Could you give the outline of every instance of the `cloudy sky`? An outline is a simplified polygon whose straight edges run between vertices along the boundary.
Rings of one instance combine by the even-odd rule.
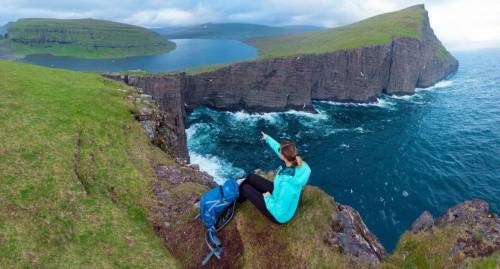
[[[419,0],[301,0],[189,0],[0,0],[0,24],[26,17],[77,18],[92,18],[107,19],[150,27],[198,24],[206,22],[244,22],[274,25],[286,25],[297,24],[318,25],[330,27],[340,26],[381,13],[392,11],[416,4],[425,3],[431,17],[431,24],[439,38],[452,50],[461,50],[488,47],[500,47],[500,0]]]

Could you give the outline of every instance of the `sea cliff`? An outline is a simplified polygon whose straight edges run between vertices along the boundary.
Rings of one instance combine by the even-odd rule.
[[[459,63],[443,47],[432,32],[426,11],[419,38],[393,37],[390,43],[336,51],[329,53],[280,57],[235,64],[212,71],[196,74],[185,73],[153,75],[121,74],[105,74],[109,78],[120,80],[137,89],[144,99],[150,96],[157,102],[156,110],[138,108],[136,117],[147,128],[151,141],[182,162],[155,166],[156,179],[151,188],[158,202],[152,223],[167,248],[184,268],[197,268],[206,251],[203,245],[203,230],[200,223],[191,219],[196,215],[195,200],[212,185],[209,176],[199,171],[197,165],[189,165],[185,131],[185,116],[194,108],[202,105],[224,110],[279,111],[288,109],[313,110],[312,100],[332,100],[342,102],[371,102],[382,94],[412,94],[416,87],[430,86],[456,71]],[[487,203],[480,200],[467,201],[452,208],[436,220],[428,213],[423,213],[400,239],[394,253],[389,255],[373,233],[367,228],[358,212],[349,206],[340,204],[317,187],[305,186],[303,199],[297,214],[289,224],[279,227],[267,221],[252,207],[247,204],[240,207],[234,220],[220,235],[227,250],[220,261],[212,260],[208,268],[413,268],[472,268],[498,265],[500,257],[500,222],[496,214],[489,212]],[[166,135],[169,139],[157,139]],[[150,117],[156,113],[163,115]]]

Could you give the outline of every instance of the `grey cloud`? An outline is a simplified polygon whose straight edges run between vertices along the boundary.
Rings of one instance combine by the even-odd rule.
[[[156,27],[174,25],[187,25],[208,22],[242,22],[275,25],[305,24],[331,27],[343,25],[381,13],[393,11],[425,1],[427,7],[433,18],[431,22],[436,31],[445,44],[453,47],[468,48],[468,44],[476,43],[475,37],[479,36],[476,29],[486,29],[482,35],[481,43],[486,44],[498,44],[500,39],[500,31],[492,33],[491,24],[499,24],[500,20],[496,14],[500,14],[500,6],[498,0],[483,0],[480,5],[469,0],[376,0],[372,1],[358,0],[257,0],[250,1],[234,0],[83,0],[0,0],[0,24],[26,17],[81,18],[92,18],[105,19],[141,25],[148,27]],[[462,29],[459,33],[454,33],[457,25],[465,21],[474,26],[467,31]],[[449,8],[464,15],[458,18],[450,17]],[[485,20],[484,13],[488,13],[488,21]]]

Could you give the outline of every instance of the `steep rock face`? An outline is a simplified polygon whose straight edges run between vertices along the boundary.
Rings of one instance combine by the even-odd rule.
[[[187,104],[191,108],[201,105],[206,105],[219,109],[245,109],[249,111],[280,111],[289,109],[312,110],[312,99],[325,99],[341,101],[364,102],[374,101],[375,97],[380,95],[387,84],[391,57],[390,45],[382,45],[348,50],[344,50],[326,54],[276,58],[262,61],[239,63],[211,72],[188,76],[186,95]]]
[[[177,75],[151,76],[152,77],[134,75],[106,74],[103,76],[116,80],[120,80],[136,88],[139,92],[151,96],[158,106],[158,111],[153,107],[143,107],[143,111],[139,111],[139,118],[147,131],[150,138],[156,144],[163,150],[169,153],[182,162],[189,162],[189,157],[186,138],[185,125],[186,113],[182,91],[185,80],[183,74]]]
[[[424,20],[421,31],[423,35],[422,42],[422,66],[421,66],[419,78],[416,83],[416,87],[428,87],[445,78],[450,74],[454,73],[457,71],[459,63],[445,48],[435,35],[433,30],[430,26],[429,19],[427,11],[424,14]]]
[[[249,111],[279,111],[290,109],[312,110],[311,95],[311,87],[301,81],[311,81],[311,71],[304,68],[303,62],[310,59],[297,57],[300,59],[292,58],[278,58],[267,61],[243,63],[236,64],[211,72],[203,73],[198,75],[188,76],[188,81],[186,89],[186,98],[188,109],[203,105],[219,109],[232,110],[245,109]]]
[[[393,38],[391,52],[390,78],[384,92],[390,94],[413,94],[416,87],[427,87],[431,86],[440,80],[455,72],[458,68],[458,62],[443,46],[431,29],[427,11],[424,14],[424,20],[420,31],[422,35],[421,39],[407,38]]]

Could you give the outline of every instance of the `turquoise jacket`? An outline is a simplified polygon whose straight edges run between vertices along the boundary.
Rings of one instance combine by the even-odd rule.
[[[303,162],[301,166],[293,167],[285,167],[281,166],[277,169],[274,181],[274,189],[271,195],[264,197],[266,207],[279,223],[285,223],[292,219],[297,208],[301,192],[303,187],[307,182],[310,176],[311,170],[307,163]],[[281,159],[281,156],[279,152],[280,144],[271,137],[267,135],[265,141]]]

